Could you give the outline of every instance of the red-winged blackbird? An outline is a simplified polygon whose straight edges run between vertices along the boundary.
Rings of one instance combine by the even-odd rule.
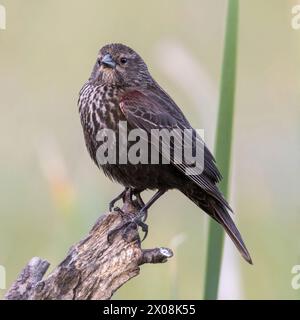
[[[98,130],[106,128],[111,129],[117,133],[119,129],[118,125],[119,121],[127,121],[129,130],[140,127],[149,133],[152,129],[160,129],[165,128],[170,130],[174,128],[187,129],[193,129],[180,109],[167,93],[163,90],[151,76],[143,59],[133,49],[121,44],[111,44],[103,47],[98,54],[97,60],[90,77],[81,90],[78,104],[86,145],[91,157],[109,178],[122,184],[126,189],[131,188],[142,203],[139,193],[146,189],[159,190],[143,208],[140,213],[145,213],[148,208],[163,194],[170,189],[178,189],[215,220],[222,225],[246,261],[253,262],[239,232],[227,211],[233,211],[218,189],[217,184],[222,178],[216,166],[214,158],[208,149],[204,145],[204,168],[201,174],[197,173],[186,175],[184,171],[191,166],[186,163],[177,164],[174,160],[169,164],[145,164],[141,163],[135,164],[121,164],[117,159],[116,164],[99,164],[97,158],[97,151],[102,143],[97,136]],[[111,206],[124,195],[124,192],[112,201]],[[145,224],[140,221],[139,225],[145,228]],[[120,142],[116,134],[116,145]]]

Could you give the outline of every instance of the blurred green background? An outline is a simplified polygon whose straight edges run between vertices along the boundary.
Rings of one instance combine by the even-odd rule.
[[[205,139],[212,150],[214,143],[227,0],[147,1],[110,1],[90,0],[86,1],[56,0],[0,0],[7,10],[7,29],[0,32],[0,127],[1,139],[0,192],[0,264],[6,267],[8,287],[29,259],[34,256],[46,258],[54,266],[62,260],[70,246],[84,236],[100,214],[106,211],[109,200],[121,190],[121,186],[111,183],[94,165],[86,152],[77,109],[78,92],[89,76],[99,48],[107,43],[121,42],[132,47],[142,55],[153,75],[181,107],[196,128],[205,128]],[[300,262],[300,223],[299,188],[300,150],[299,146],[300,86],[300,32],[291,28],[291,9],[298,1],[276,0],[241,0],[240,7],[238,65],[231,189],[231,201],[236,213],[235,219],[254,260],[254,266],[247,265],[240,257],[231,243],[226,241],[219,297],[227,299],[300,299],[300,292],[291,287],[291,268]],[[143,247],[172,246],[176,256],[164,265],[142,265],[141,274],[121,288],[113,298],[118,299],[202,299],[208,218],[184,196],[174,191],[164,196],[151,210],[149,216],[150,233]],[[0,290],[0,298],[5,291]]]

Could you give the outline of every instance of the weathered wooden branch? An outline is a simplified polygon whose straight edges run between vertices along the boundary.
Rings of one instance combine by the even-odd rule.
[[[127,196],[122,209],[124,215],[117,212],[111,212],[100,217],[87,236],[87,237],[71,247],[65,259],[56,267],[52,273],[44,279],[43,278],[50,265],[47,261],[36,257],[31,259],[22,271],[18,278],[6,294],[5,298],[9,300],[31,300],[64,299],[82,300],[91,299],[110,299],[116,290],[132,278],[138,275],[140,271],[139,266],[145,263],[162,263],[167,261],[173,254],[171,250],[166,248],[141,249],[141,241],[135,224],[132,224],[126,229],[125,238],[121,231],[114,237],[111,244],[107,242],[107,236],[109,231],[114,229],[122,224],[124,220],[133,219],[137,211],[137,206]]]

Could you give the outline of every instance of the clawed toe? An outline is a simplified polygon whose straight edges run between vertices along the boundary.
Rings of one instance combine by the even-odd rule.
[[[130,221],[123,223],[119,226],[109,231],[107,236],[107,240],[109,244],[113,244],[112,243],[114,239],[120,232],[122,233],[122,237],[124,238],[129,226],[132,222]]]
[[[147,211],[140,211],[138,215],[135,217],[134,221],[140,228],[141,226],[142,231],[144,232],[144,236],[142,240],[143,241],[145,240],[148,234],[148,226],[145,222],[147,217]]]
[[[123,210],[122,209],[118,207],[114,207],[113,210],[115,212],[117,212],[121,214],[125,214]]]
[[[124,191],[124,196],[123,200],[126,201],[130,200],[137,204],[140,209],[139,213],[133,218],[127,221],[116,228],[110,231],[109,231],[107,239],[110,244],[117,233],[118,234],[122,230],[122,237],[127,235],[129,226],[141,227],[142,231],[144,232],[144,236],[142,241],[144,241],[148,234],[148,226],[145,222],[147,218],[147,211],[153,203],[163,195],[166,191],[165,189],[161,189],[156,192],[154,196],[145,204],[144,203],[140,195],[141,190],[136,189],[132,188],[126,188]],[[126,218],[124,212],[119,208],[114,208],[114,210],[120,212],[122,215],[122,219]],[[111,202],[110,206],[113,206],[117,198],[120,198],[120,195]],[[132,195],[135,195],[136,199],[132,200]]]
[[[141,228],[144,233],[144,235],[142,240],[143,242],[146,238],[148,234],[148,226],[145,222],[147,214],[147,213],[142,211],[137,214],[137,216],[132,219],[121,224],[112,230],[111,229],[108,233],[107,240],[109,244],[112,244],[113,240],[116,236],[118,234],[121,232],[123,238],[126,238],[129,230],[132,226],[137,227],[141,227]],[[120,208],[116,208],[113,210],[121,212],[119,213],[124,213]]]
[[[126,188],[117,196],[109,203],[109,210],[110,212],[115,211],[116,211],[114,207],[115,203],[121,199],[124,199],[124,197],[129,188],[128,187]]]
[[[143,242],[146,238],[148,234],[148,225],[146,224],[141,220],[137,221],[136,220],[136,224],[141,227],[141,228],[144,233],[144,235],[142,240]]]

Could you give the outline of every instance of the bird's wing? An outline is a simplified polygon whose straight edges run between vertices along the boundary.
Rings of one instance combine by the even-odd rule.
[[[214,158],[203,142],[201,138],[191,126],[181,111],[172,99],[162,90],[157,94],[152,90],[139,89],[130,91],[123,95],[120,101],[120,108],[130,125],[135,128],[141,128],[150,133],[152,129],[180,129],[179,133],[184,129],[191,129],[196,140],[201,144],[204,149],[204,166],[203,171],[200,175],[197,170],[190,165],[182,161],[178,163],[171,158],[173,165],[183,173],[190,172],[187,176],[195,183],[205,190],[231,210],[231,209],[217,188],[216,183],[220,181],[221,175],[216,166]],[[174,146],[178,143],[182,144],[182,134],[180,133],[174,137]],[[195,141],[190,141],[194,145]],[[165,147],[170,149],[170,146]]]

